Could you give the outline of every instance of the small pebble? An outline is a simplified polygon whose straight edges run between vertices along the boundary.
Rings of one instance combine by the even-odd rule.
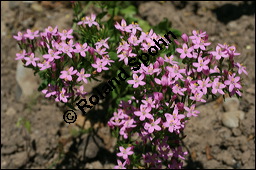
[[[239,120],[236,115],[231,112],[227,112],[223,114],[221,118],[222,120],[223,125],[229,128],[235,128],[239,126]]]
[[[237,98],[233,97],[231,98],[226,98],[224,104],[223,102],[223,106],[226,112],[231,111],[238,110],[240,103],[240,102]]]

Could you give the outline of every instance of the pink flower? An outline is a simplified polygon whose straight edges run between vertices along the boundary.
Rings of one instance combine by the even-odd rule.
[[[38,67],[42,68],[39,70],[44,70],[50,68],[51,66],[50,61],[43,60],[45,61],[42,63],[38,63],[38,65],[37,63]]]
[[[139,40],[137,36],[132,34],[131,34],[129,38],[128,37],[128,42],[134,46],[138,46],[139,44],[140,42],[141,44],[141,40]]]
[[[106,48],[101,48],[98,46],[96,46],[96,50],[95,51],[100,55],[104,55],[108,53],[107,51],[106,53]]]
[[[184,96],[184,93],[182,92],[186,91],[186,88],[182,88],[177,84],[173,86],[172,89],[173,93],[176,94],[180,94],[178,95]]]
[[[64,101],[62,102],[67,103],[68,99],[67,101],[67,97],[68,97],[70,96],[66,94],[66,90],[67,89],[63,88],[62,89],[59,94],[59,96],[54,100],[59,101]]]
[[[204,68],[204,70],[208,70],[209,68],[207,64],[209,64],[210,60],[211,59],[207,59],[204,61],[202,57],[198,57],[198,63],[193,63],[193,66],[196,67],[197,67],[197,72],[201,72]]]
[[[149,133],[153,133],[155,131],[153,130],[160,131],[161,129],[161,128],[158,124],[160,123],[161,119],[162,118],[158,118],[155,122],[152,118],[151,123],[147,123],[147,121],[144,126],[145,129],[148,130]]]
[[[82,21],[78,22],[78,25],[84,25],[82,26],[88,25],[90,27],[94,26],[92,25],[99,26],[99,24],[95,21],[96,17],[96,15],[95,14],[91,14],[91,16],[87,16],[82,18]]]
[[[83,97],[84,98],[86,97],[84,96],[88,93],[84,91],[84,86],[83,85],[79,87],[79,88],[80,89],[74,88],[76,91],[76,93],[79,97],[79,95]]]
[[[123,163],[118,159],[117,161],[118,165],[114,166],[114,169],[127,169],[125,168],[126,162],[125,160]]]
[[[191,53],[193,50],[194,49],[190,47],[189,50],[187,44],[184,43],[182,47],[182,50],[181,48],[177,48],[176,51],[181,54],[180,57],[180,58],[184,59],[185,57],[192,58],[192,54]]]
[[[202,38],[198,38],[194,40],[191,41],[194,43],[194,47],[193,45],[194,49],[199,49],[200,47],[201,50],[205,50],[205,46],[208,46],[212,43],[208,42],[206,44],[205,40],[201,39]]]
[[[247,70],[246,72],[246,67],[243,65],[239,63],[236,63],[235,65],[238,69],[238,74],[242,74],[243,71],[246,75],[248,75]]]
[[[23,34],[20,32],[19,31],[17,36],[13,35],[15,36],[12,37],[18,41],[20,41],[25,38]]]
[[[20,53],[16,53],[16,57],[15,60],[20,60],[24,59],[25,55],[26,57],[26,52],[27,51],[24,50],[20,51]]]
[[[85,81],[83,82],[87,84],[88,82],[86,78],[90,77],[92,75],[90,74],[84,74],[85,70],[83,67],[80,72],[77,72],[78,79],[77,80],[78,82],[82,80]]]
[[[117,156],[121,157],[126,160],[128,157],[128,156],[133,154],[135,152],[132,151],[132,147],[128,147],[125,149],[124,147],[120,146],[119,148],[120,152],[116,154],[118,155]]]
[[[62,49],[60,46],[62,52],[66,54],[71,58],[73,57],[71,53],[72,52],[74,51],[72,47],[69,45],[65,43],[63,43],[62,45]]]
[[[39,31],[38,30],[34,32],[29,29],[28,29],[26,34],[24,34],[24,37],[28,38],[32,40],[36,37],[39,37],[39,34],[38,36]]]
[[[133,80],[128,80],[127,83],[129,84],[133,84],[133,87],[136,88],[140,85],[142,86],[146,84],[144,81],[142,81],[144,78],[145,77],[144,74],[141,74],[138,78],[138,75],[137,74],[133,74]]]
[[[146,120],[145,119],[145,118],[152,119],[153,117],[150,113],[151,109],[152,108],[144,105],[140,105],[140,111],[136,111],[133,113],[137,116],[139,116],[139,119],[142,121]]]
[[[154,78],[155,82],[160,85],[165,86],[169,86],[175,82],[174,79],[172,82],[170,78],[165,75],[163,75],[161,79],[161,80],[157,78]]]
[[[46,59],[50,62],[56,59],[60,59],[61,57],[58,55],[62,53],[58,51],[56,52],[55,53],[52,49],[48,49],[48,54],[42,55],[44,56],[42,57]]]
[[[146,100],[142,100],[142,103],[144,103],[144,105],[149,106],[147,107],[155,108],[155,102],[152,97],[147,97]]]
[[[206,36],[206,32],[202,32],[200,29],[200,32],[199,32],[195,30],[192,31],[193,36],[188,37],[192,40],[199,38],[199,37],[202,38]]]
[[[198,88],[200,91],[201,89],[203,93],[206,94],[207,92],[207,88],[212,86],[210,82],[210,80],[208,76],[207,79],[199,80],[196,82],[199,84]]]
[[[131,32],[128,28],[127,30],[127,25],[125,20],[123,18],[121,21],[121,26],[117,21],[115,27],[115,28],[121,31],[130,32]]]
[[[57,36],[58,34],[58,29],[57,25],[54,29],[50,26],[47,26],[49,27],[45,29],[45,33],[46,35],[49,34],[54,35],[52,36]]]
[[[69,80],[67,81],[72,81],[72,75],[76,74],[77,72],[77,70],[72,70],[75,68],[71,67],[67,70],[69,71],[61,71],[61,75],[60,76],[61,79],[65,79],[66,81]]]
[[[199,88],[200,89],[197,83],[191,83],[189,86],[190,89],[193,94],[198,93],[199,90],[200,92]]]
[[[185,73],[185,69],[180,69],[178,65],[176,64],[175,63],[172,67],[168,66],[165,68],[169,71],[169,75],[167,75],[171,77],[172,78],[176,78],[173,80],[177,81],[179,79],[183,80],[183,75],[180,73]]]
[[[184,108],[188,113],[187,112],[187,117],[196,116],[194,117],[198,116],[198,115],[200,112],[196,110],[195,111],[195,106],[197,105],[194,104],[189,108],[185,106]]]
[[[31,53],[29,57],[24,57],[25,61],[26,59],[26,64],[25,65],[27,66],[31,64],[35,67],[36,67],[37,63],[36,65],[36,61],[41,60],[39,58],[35,58],[34,55],[34,53]]]
[[[122,53],[117,56],[119,59],[118,61],[122,61],[122,59],[127,66],[128,64],[128,58],[130,57],[134,57],[137,55],[133,53],[132,54],[132,49],[128,49],[130,50],[123,50]]]
[[[96,68],[98,73],[102,72],[102,70],[108,70],[110,69],[104,66],[106,66],[108,62],[102,59],[97,58],[96,60],[96,64],[92,64],[91,63],[92,67]]]
[[[236,53],[235,50],[236,52],[236,47],[234,46],[230,46],[230,48],[229,46],[227,50],[229,55],[232,56],[240,55],[240,53]]]
[[[107,43],[107,42],[110,37],[107,38],[103,40],[98,41],[100,42],[95,43],[96,47],[97,45],[99,49],[100,48],[103,46],[108,49],[109,49],[109,47]]]
[[[158,68],[154,68],[152,64],[152,62],[148,67],[144,66],[144,64],[141,65],[142,69],[143,69],[145,74],[148,75],[153,75],[154,73],[158,73],[162,70]]]
[[[77,53],[81,53],[79,54],[84,57],[86,56],[85,52],[89,50],[88,49],[87,43],[82,44],[84,45],[78,43],[75,45],[76,49],[74,50],[73,51]]]
[[[228,75],[228,80],[225,80],[224,84],[227,85],[229,85],[229,92],[232,92],[234,88],[236,88],[240,89],[241,87],[240,83],[237,82],[240,80],[240,77],[235,77],[235,73],[231,75]]]
[[[180,123],[179,119],[174,119],[173,115],[172,115],[169,113],[165,113],[166,122],[163,123],[163,126],[169,129],[167,130],[172,133],[177,129],[179,129]]]
[[[222,51],[222,50],[218,45],[216,48],[216,52],[214,51],[210,53],[214,56],[215,56],[217,60],[221,59],[221,57],[226,58],[228,57],[228,53],[227,55],[226,51]]]
[[[73,29],[71,29],[68,31],[65,29],[62,31],[63,32],[58,34],[61,36],[61,40],[63,41],[67,39],[68,37],[68,39],[72,39],[74,37],[71,35],[73,31]]]
[[[206,100],[202,99],[203,95],[203,92],[199,91],[198,92],[193,95],[195,96],[191,96],[190,99],[195,101],[202,102],[206,102]]]
[[[220,73],[220,71],[217,65],[216,66],[215,65],[213,69],[210,69],[210,73]]]
[[[42,90],[42,93],[44,93],[46,98],[47,98],[53,95],[56,95],[57,91],[56,93],[56,86],[49,84],[48,85],[47,89]]]
[[[137,23],[133,23],[131,24],[126,27],[126,31],[128,32],[132,32],[133,35],[135,35],[137,30],[142,31],[142,30]]]
[[[165,55],[165,57],[164,61],[171,64],[171,65],[178,64],[178,62],[174,61],[173,62],[174,56],[172,55],[168,57]]]
[[[219,93],[223,95],[225,94],[222,89],[226,87],[223,83],[219,82],[219,78],[215,78],[212,84],[212,93],[215,94],[218,92]]]

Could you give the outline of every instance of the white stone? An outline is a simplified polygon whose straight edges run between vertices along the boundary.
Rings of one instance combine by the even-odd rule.
[[[226,112],[231,111],[238,110],[240,103],[239,99],[238,99],[234,97],[230,98],[226,98],[224,104],[223,102],[223,106]]]
[[[19,60],[17,65],[16,76],[16,80],[22,91],[22,93],[21,97],[24,98],[30,97],[30,96],[35,94],[35,93],[39,91],[37,90],[39,86],[39,81],[38,77],[34,75],[34,71],[32,69],[26,68],[22,65],[24,65],[21,60]]]
[[[229,128],[235,128],[239,126],[239,120],[237,116],[231,112],[227,112],[223,114],[221,120],[222,118],[222,121],[223,125]]]
[[[243,120],[245,116],[245,112],[238,110],[234,110],[236,111],[232,111],[233,113],[238,119]]]

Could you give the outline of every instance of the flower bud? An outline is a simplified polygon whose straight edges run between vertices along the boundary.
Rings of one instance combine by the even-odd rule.
[[[57,70],[56,63],[52,63],[51,66],[53,71],[55,72]]]
[[[176,96],[178,95],[174,94],[171,99],[171,101],[176,101],[174,100],[178,97]]]
[[[184,32],[181,37],[186,44],[188,41],[188,37]]]
[[[92,55],[93,55],[95,50],[93,49],[95,48],[89,47],[88,52]]]
[[[183,109],[184,111],[184,103],[180,102],[178,103],[177,104],[178,109],[182,111]]]
[[[159,100],[159,101],[163,99],[163,93],[157,92],[153,92],[154,98],[155,100]]]
[[[178,41],[174,39],[174,43],[177,45],[181,45],[180,44]]]

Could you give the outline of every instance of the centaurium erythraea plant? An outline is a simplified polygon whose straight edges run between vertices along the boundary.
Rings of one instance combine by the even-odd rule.
[[[141,67],[136,71],[130,68],[131,79],[126,82],[131,93],[128,101],[121,101],[115,112],[111,114],[108,124],[118,136],[117,157],[117,164],[114,168],[120,169],[131,168],[161,168],[180,169],[187,154],[181,147],[182,133],[190,117],[196,117],[200,113],[196,108],[196,103],[205,102],[211,96],[215,97],[226,93],[230,96],[236,95],[240,97],[242,93],[242,83],[241,74],[247,74],[245,66],[233,60],[239,55],[235,47],[225,44],[218,44],[214,51],[208,49],[211,44],[208,40],[207,32],[193,30],[191,36],[183,34],[179,40],[173,41],[175,49],[170,54],[171,46],[166,47],[165,51],[151,57],[146,66],[141,62]],[[136,23],[129,23],[123,19],[111,26],[116,32],[115,41],[119,43],[115,46],[113,39],[105,33],[107,28],[98,20],[95,14],[81,18],[77,24],[82,33],[89,37],[88,33],[93,33],[90,39],[84,39],[77,43],[73,35],[73,29],[66,29],[60,32],[57,26],[54,28],[50,26],[41,32],[28,29],[26,33],[18,32],[17,36],[13,36],[17,41],[22,51],[16,54],[16,60],[22,60],[25,66],[34,70],[44,81],[39,89],[47,98],[52,97],[58,102],[68,103],[70,107],[77,101],[88,93],[83,85],[88,83],[97,76],[107,71],[111,71],[120,65],[129,68],[128,62],[129,58],[137,57],[139,53],[145,52],[152,46],[156,45],[154,41],[164,37],[155,33],[152,29],[147,33]],[[37,50],[41,51],[42,56],[35,56]]]

